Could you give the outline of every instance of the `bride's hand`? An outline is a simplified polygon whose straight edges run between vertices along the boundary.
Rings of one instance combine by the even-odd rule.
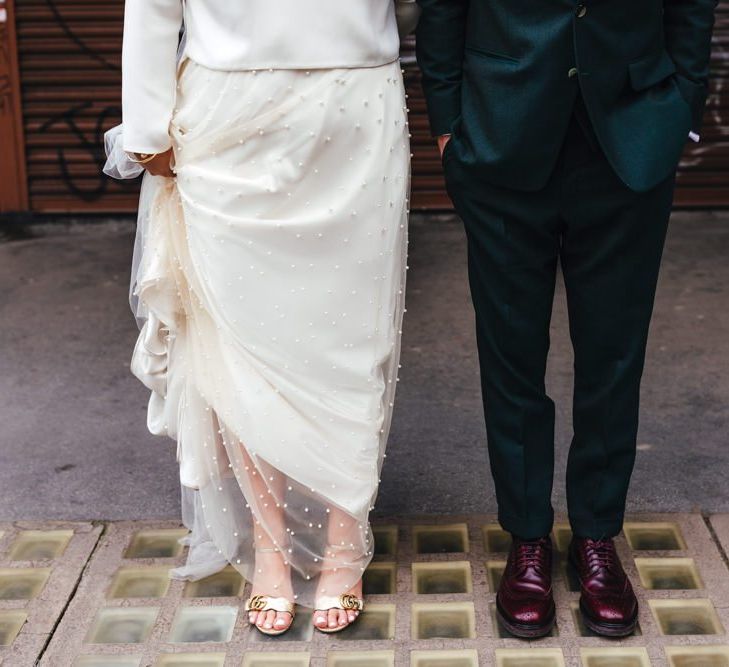
[[[175,175],[171,167],[172,151],[172,147],[166,151],[158,154],[152,159],[142,165],[148,172],[155,176],[172,177]]]

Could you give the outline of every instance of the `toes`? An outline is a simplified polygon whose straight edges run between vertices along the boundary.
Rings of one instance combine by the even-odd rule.
[[[284,614],[277,614],[274,624],[277,629],[282,629],[286,627],[289,623],[289,619],[288,615]]]
[[[324,611],[316,611],[314,618],[314,623],[317,627],[322,628],[327,628],[327,613]]]
[[[336,629],[345,627],[356,620],[360,612],[356,610],[348,610],[332,609],[327,611],[321,610],[315,610],[313,617],[313,624],[320,629]]]
[[[251,624],[256,624],[258,613],[257,611],[250,611],[248,615],[250,625]]]
[[[276,612],[272,610],[267,612],[264,627],[267,629],[272,629],[273,627],[274,621],[276,617]]]

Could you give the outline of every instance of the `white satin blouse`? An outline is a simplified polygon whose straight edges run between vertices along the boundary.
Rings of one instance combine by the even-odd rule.
[[[184,17],[185,37],[184,54],[205,67],[224,70],[349,68],[378,66],[394,61],[399,56],[399,39],[394,0],[187,0],[183,9],[183,0],[126,0],[122,65],[123,148],[127,151],[146,153],[162,152],[171,146],[168,128],[175,102],[178,38]]]

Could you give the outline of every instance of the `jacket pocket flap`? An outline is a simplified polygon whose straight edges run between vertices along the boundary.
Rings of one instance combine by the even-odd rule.
[[[649,88],[657,84],[670,76],[676,72],[676,66],[674,62],[666,51],[663,50],[629,64],[629,75],[632,88],[637,91],[641,91]]]

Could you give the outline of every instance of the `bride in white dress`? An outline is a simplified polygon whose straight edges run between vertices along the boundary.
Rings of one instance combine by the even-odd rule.
[[[368,516],[376,495],[394,401],[404,297],[410,153],[396,14],[415,5],[391,0],[238,0],[126,0],[123,61],[123,125],[107,133],[107,173],[127,178],[147,169],[142,188],[130,297],[141,331],[132,359],[132,371],[152,390],[147,417],[150,431],[175,438],[183,491],[183,520],[190,529],[188,563],[170,573],[174,578],[201,579],[232,563],[251,584],[247,608],[250,622],[269,635],[289,629],[297,603],[315,608],[313,622],[320,631],[338,631],[355,620],[363,606],[361,577],[374,552]],[[177,47],[182,23],[186,33]]]

